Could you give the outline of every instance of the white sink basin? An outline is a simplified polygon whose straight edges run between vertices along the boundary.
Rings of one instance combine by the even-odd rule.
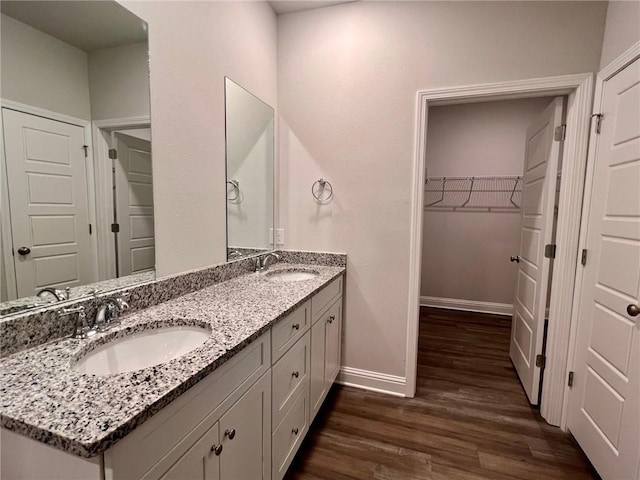
[[[73,367],[77,372],[98,375],[104,375],[129,372],[168,362],[185,354],[200,346],[210,337],[211,333],[209,329],[196,326],[178,326],[146,330],[113,340],[93,350],[79,360]]]
[[[271,271],[266,273],[266,277],[269,281],[276,282],[294,282],[308,280],[315,278],[319,275],[319,272],[313,270],[299,269],[290,269],[286,270],[279,270]]]

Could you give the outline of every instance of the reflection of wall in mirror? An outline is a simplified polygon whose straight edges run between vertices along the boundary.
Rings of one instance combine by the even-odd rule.
[[[91,104],[92,120],[149,116],[149,79],[148,56],[148,44],[144,42],[90,51],[88,59],[89,73],[89,84]]]
[[[149,84],[148,47],[146,42],[95,50],[88,53],[14,19],[2,13],[1,33],[2,47],[2,89],[0,93],[2,98],[81,119],[90,120],[149,116]]]
[[[83,51],[4,14],[1,14],[1,56],[2,60],[1,79],[2,89],[0,93],[2,98],[85,120],[91,119],[88,66],[88,54]]]
[[[226,95],[228,180],[238,181],[239,198],[235,200],[228,200],[228,242],[230,248],[271,248],[270,230],[273,225],[273,157],[274,147],[273,110],[241,88],[227,81]],[[229,192],[231,198],[235,197],[236,192]]]

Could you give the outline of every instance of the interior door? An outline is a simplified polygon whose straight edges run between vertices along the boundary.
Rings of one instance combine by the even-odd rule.
[[[518,269],[510,343],[510,356],[531,404],[538,404],[541,368],[536,363],[536,356],[542,354],[544,328],[550,268],[550,259],[545,257],[545,245],[552,243],[555,199],[558,167],[562,151],[562,142],[554,140],[555,129],[561,127],[563,116],[563,99],[558,96],[530,126],[527,131],[525,153],[525,164],[523,180],[523,202],[521,210],[521,244],[518,259]]]
[[[594,138],[597,142],[590,210],[587,227],[587,257],[578,318],[574,381],[570,395],[568,427],[604,480],[617,479],[638,479],[640,462],[640,319],[637,312],[640,301],[640,60],[637,60],[604,83],[601,111],[603,115],[600,134]]]
[[[115,174],[115,211],[116,221],[119,225],[117,236],[118,277],[151,270],[155,267],[155,251],[153,201],[151,145],[150,141],[138,138],[121,133],[115,133],[116,142],[117,158],[114,162]]]
[[[95,270],[91,252],[86,167],[84,149],[84,132],[81,127],[4,108],[2,112],[13,246],[18,297],[34,295],[41,288],[50,286],[61,287],[71,287],[95,282]]]

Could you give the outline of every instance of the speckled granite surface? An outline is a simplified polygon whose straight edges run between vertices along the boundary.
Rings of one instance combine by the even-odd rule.
[[[91,457],[103,452],[262,334],[277,320],[285,316],[332,280],[345,272],[345,268],[315,265],[311,268],[319,272],[319,277],[304,281],[281,283],[268,281],[263,273],[246,274],[123,317],[123,323],[115,329],[87,340],[65,339],[19,352],[0,360],[0,419],[3,427],[79,456]],[[150,325],[156,327],[177,324],[202,324],[210,326],[212,334],[205,344],[182,357],[161,365],[132,372],[101,377],[77,373],[71,367],[82,351],[90,350],[93,342],[102,343],[105,336],[113,336],[124,330],[135,331]],[[273,265],[271,269],[291,268],[293,263]]]
[[[158,304],[180,296],[230,279],[251,272],[255,269],[255,258],[246,258],[163,278],[130,285],[127,277],[102,283],[100,293],[96,299],[91,295],[52,304],[47,304],[39,308],[0,317],[0,358],[25,349],[34,347],[63,337],[70,336],[73,331],[75,319],[71,316],[60,318],[59,313],[63,308],[83,306],[89,319],[93,317],[98,307],[105,297],[126,294],[131,313]],[[346,254],[292,251],[278,251],[282,262],[332,266],[346,266]]]

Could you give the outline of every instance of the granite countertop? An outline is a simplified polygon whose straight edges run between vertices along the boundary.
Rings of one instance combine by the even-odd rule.
[[[90,457],[100,454],[229,359],[270,328],[273,323],[288,314],[332,280],[345,272],[345,268],[311,265],[274,264],[269,271],[300,267],[317,271],[319,277],[297,282],[268,282],[264,273],[246,274],[123,317],[121,325],[87,340],[64,339],[17,353],[0,360],[0,419],[3,427],[76,455]],[[183,356],[167,363],[128,373],[97,376],[75,372],[71,367],[80,354],[114,337],[145,329],[173,325],[206,325],[212,329],[211,336],[203,345]]]

